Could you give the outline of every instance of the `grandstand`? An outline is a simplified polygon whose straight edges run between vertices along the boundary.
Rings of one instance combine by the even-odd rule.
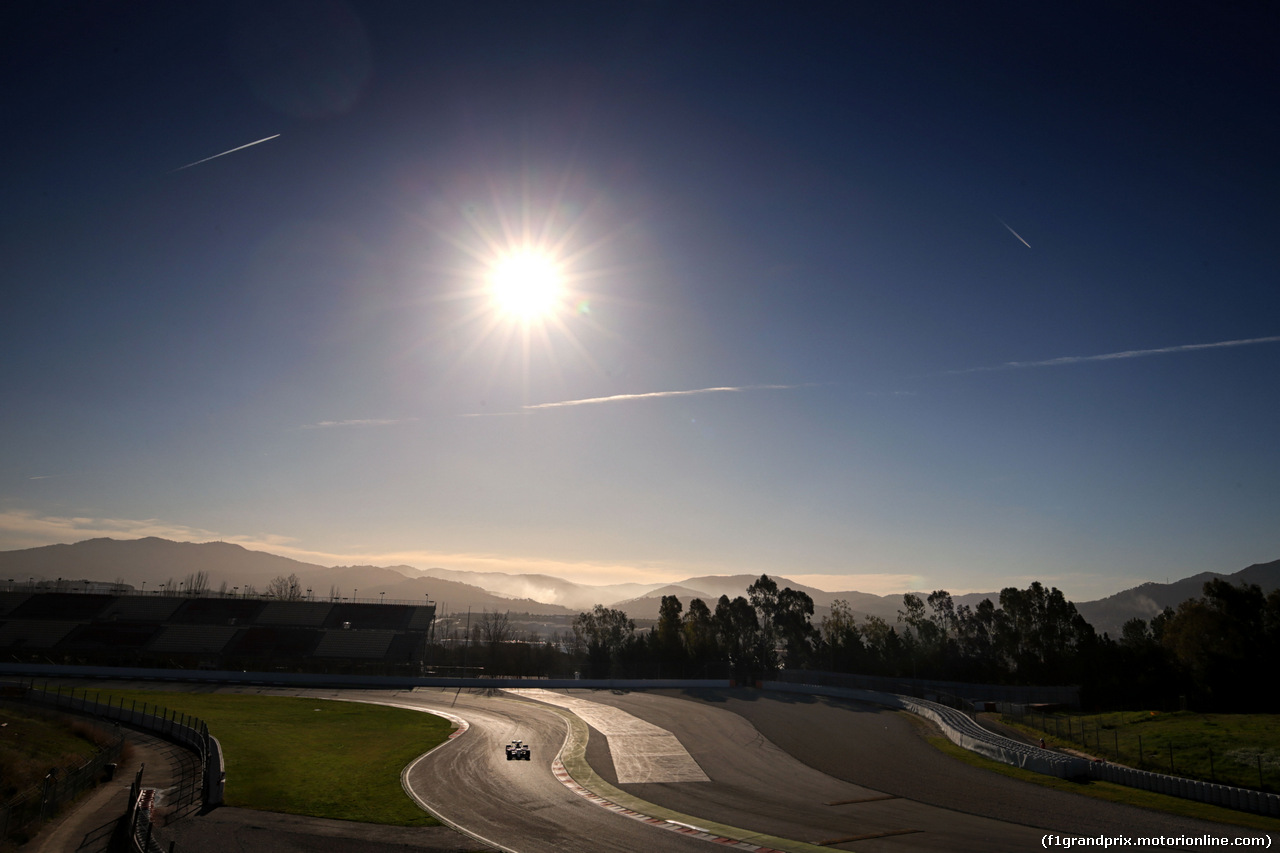
[[[154,594],[110,595],[94,593],[23,591],[0,592],[0,659],[15,661],[252,670],[418,674],[434,626],[435,604],[294,600],[239,596]]]

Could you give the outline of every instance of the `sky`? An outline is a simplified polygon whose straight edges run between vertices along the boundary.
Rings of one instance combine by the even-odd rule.
[[[1140,584],[1280,559],[1280,164],[1280,23],[1261,6],[1202,3],[663,3],[117,2],[9,3],[0,13],[1,104],[0,551],[107,536],[229,541],[313,562],[547,573],[583,583],[662,582],[709,574],[769,573],[830,590],[988,592],[1041,580],[1081,602]],[[492,293],[494,270],[511,257],[535,259],[559,285],[543,313],[521,314]]]

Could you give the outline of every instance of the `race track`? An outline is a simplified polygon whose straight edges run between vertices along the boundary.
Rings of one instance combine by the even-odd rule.
[[[485,844],[517,853],[629,853],[641,850],[710,851],[707,834],[800,853],[820,848],[878,853],[940,853],[944,851],[1024,851],[1040,847],[1042,835],[1257,835],[1251,831],[1113,804],[1016,781],[954,760],[929,747],[911,716],[855,702],[744,689],[630,692],[589,689],[520,692],[427,688],[406,691],[371,691],[230,686],[214,690],[364,701],[441,712],[466,721],[468,730],[415,761],[405,773],[404,785],[425,808]],[[503,745],[518,737],[531,745],[532,761],[506,761]],[[568,774],[600,796],[587,798],[579,786],[553,772],[553,761],[563,750]],[[618,806],[630,808],[632,817],[620,816]]]

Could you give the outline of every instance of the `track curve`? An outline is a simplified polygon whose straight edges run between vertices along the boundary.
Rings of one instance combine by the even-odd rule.
[[[229,686],[215,690],[365,701],[454,715],[469,721],[467,732],[417,759],[402,775],[406,788],[428,810],[488,845],[517,853],[586,853],[647,850],[708,853],[707,841],[620,816],[568,788],[553,772],[553,761],[575,727],[585,744],[565,761],[576,780],[599,796],[652,817],[714,827],[737,840],[790,839],[770,846],[785,850],[828,849],[884,853],[939,853],[943,851],[1022,851],[1040,845],[1042,835],[1258,835],[1255,831],[1126,807],[1026,784],[949,759],[927,745],[908,715],[854,702],[741,689],[630,692],[589,689],[555,691],[580,701],[620,709],[675,736],[705,773],[708,782],[619,782],[612,753],[626,738],[611,742],[564,709],[499,692],[420,688],[408,692]],[[516,737],[531,744],[532,762],[507,762],[502,746]]]

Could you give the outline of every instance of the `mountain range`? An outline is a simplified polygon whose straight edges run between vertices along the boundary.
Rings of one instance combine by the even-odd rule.
[[[656,619],[662,596],[676,595],[686,609],[691,599],[700,598],[713,608],[720,595],[743,596],[756,575],[694,576],[673,584],[581,584],[546,575],[461,571],[438,568],[420,569],[408,566],[321,566],[221,542],[191,543],[152,538],[129,540],[102,539],[0,552],[0,585],[12,586],[60,580],[65,584],[121,585],[136,592],[169,584],[180,589],[202,571],[210,589],[237,593],[250,587],[263,592],[273,578],[296,575],[313,597],[420,602],[429,600],[438,604],[441,614],[489,610],[550,616],[571,616],[600,604],[625,611],[634,620]],[[1136,616],[1145,619],[1201,594],[1204,583],[1214,578],[1258,584],[1266,592],[1280,587],[1279,560],[1227,574],[1206,572],[1169,583],[1147,583],[1095,601],[1076,602],[1077,609],[1098,632],[1117,637],[1124,622]],[[845,600],[859,618],[874,615],[894,623],[902,606],[902,595],[877,595],[855,591],[826,592],[776,575],[777,584],[807,593],[815,603],[815,622],[828,613],[834,600]],[[999,592],[954,595],[955,604],[975,606],[987,597],[998,603]]]

